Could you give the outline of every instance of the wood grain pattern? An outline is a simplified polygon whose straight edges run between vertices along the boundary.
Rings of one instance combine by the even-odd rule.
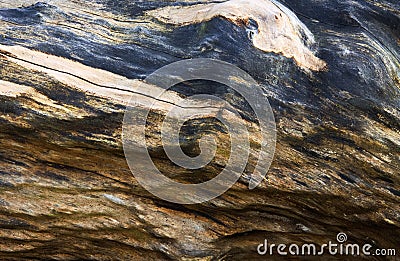
[[[318,44],[317,55],[328,64],[329,71],[305,72],[293,59],[257,49],[248,38],[246,30],[218,17],[201,23],[178,26],[163,23],[146,13],[171,6],[189,6],[210,1],[88,1],[68,0],[43,2],[18,1],[0,1],[0,260],[60,259],[65,260],[166,260],[170,259],[229,260],[258,259],[256,247],[266,239],[279,243],[298,242],[312,242],[322,244],[335,239],[338,232],[347,232],[350,242],[371,244],[376,248],[393,248],[399,245],[400,209],[400,98],[399,3],[393,0],[346,2],[339,1],[287,0],[281,3],[290,7],[313,33]],[[278,131],[277,153],[266,180],[258,189],[248,191],[246,175],[224,195],[207,203],[187,206],[167,203],[151,195],[138,184],[127,166],[121,143],[122,120],[127,99],[132,95],[139,95],[143,101],[152,100],[152,86],[139,87],[146,75],[178,59],[208,57],[233,63],[253,76],[262,87],[274,110]],[[223,167],[215,162],[202,171],[189,172],[176,169],[163,154],[157,127],[162,119],[161,112],[181,99],[200,92],[214,94],[229,101],[253,124],[251,114],[238,96],[222,86],[201,82],[190,82],[174,87],[169,93],[168,104],[159,103],[159,111],[151,115],[148,137],[151,144],[154,161],[165,172],[183,182],[198,182],[216,175]],[[226,140],[222,128],[212,120],[204,118],[188,124],[186,151],[195,154],[201,131],[209,131],[220,136],[222,145]]]

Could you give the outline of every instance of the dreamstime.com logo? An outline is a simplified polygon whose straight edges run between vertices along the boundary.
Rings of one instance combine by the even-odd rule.
[[[149,75],[139,87],[137,91],[140,95],[133,94],[125,113],[123,127],[123,148],[130,169],[137,180],[143,187],[156,196],[167,201],[183,204],[193,204],[208,201],[221,195],[236,183],[245,170],[250,154],[250,144],[248,128],[245,121],[234,107],[222,98],[208,94],[194,95],[184,99],[168,89],[180,83],[195,80],[206,80],[224,84],[240,94],[251,108],[259,125],[260,148],[257,156],[257,163],[249,181],[249,189],[253,189],[259,185],[266,175],[273,159],[276,142],[276,126],[272,109],[260,86],[246,72],[231,64],[222,61],[211,59],[189,59],[170,64]],[[208,181],[198,184],[185,184],[177,182],[163,175],[154,163],[149,153],[146,138],[146,127],[152,111],[163,112],[165,116],[161,125],[161,134],[163,149],[171,162],[187,170],[197,170],[201,169],[211,162],[215,156],[217,149],[215,138],[205,133],[199,141],[200,155],[194,157],[190,157],[184,153],[180,145],[180,130],[186,121],[202,118],[213,118],[218,120],[224,125],[228,132],[230,140],[230,154],[228,162],[219,175]]]
[[[282,256],[316,256],[329,255],[336,256],[334,255],[347,256],[396,256],[396,249],[373,249],[373,246],[369,244],[364,244],[364,245],[345,243],[347,240],[347,235],[342,232],[337,234],[336,242],[329,241],[328,243],[323,244],[319,247],[317,244],[311,243],[299,245],[300,244],[269,244],[267,239],[265,239],[264,243],[258,245],[257,250],[258,254],[263,255],[269,255],[271,256],[276,254]]]

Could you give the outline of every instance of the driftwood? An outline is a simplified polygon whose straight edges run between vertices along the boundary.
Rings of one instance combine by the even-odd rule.
[[[334,240],[339,232],[347,233],[349,243],[370,244],[375,248],[395,248],[399,246],[400,208],[400,140],[399,5],[396,1],[354,2],[331,1],[327,3],[311,0],[285,1],[314,35],[316,46],[307,46],[308,57],[314,47],[313,60],[328,65],[321,71],[307,71],[312,68],[277,52],[265,52],[249,39],[245,24],[233,23],[223,15],[181,24],[171,23],[154,15],[167,7],[181,13],[192,8],[169,7],[173,2],[97,1],[65,1],[42,3],[31,1],[0,1],[0,142],[0,260],[52,259],[146,260],[195,258],[207,260],[218,259],[237,260],[263,258],[257,254],[257,246],[266,239],[274,243],[299,243],[312,242],[320,245]],[[246,172],[230,190],[212,201],[190,205],[173,204],[155,197],[138,184],[127,165],[122,146],[122,123],[127,102],[134,94],[145,103],[153,99],[151,91],[158,87],[143,83],[143,78],[164,65],[183,59],[200,57],[219,59],[236,65],[251,75],[260,84],[274,111],[277,129],[277,143],[275,157],[265,181],[254,190],[249,190]],[[174,167],[163,152],[158,129],[163,116],[154,112],[149,119],[148,139],[155,164],[167,175],[181,182],[198,183],[212,178],[222,170],[227,155],[222,153],[202,171],[183,171]],[[166,97],[170,104],[159,103],[157,109],[162,112],[186,96],[204,92],[224,98],[240,111],[249,127],[257,128],[257,123],[238,95],[219,85],[195,81],[175,86]],[[213,132],[222,146],[230,146],[222,125],[205,116],[192,122],[182,129],[184,138],[183,150],[190,155],[198,155],[198,141],[204,131]],[[252,141],[254,152],[260,144],[255,137]],[[193,5],[190,0],[175,5]],[[251,157],[249,167],[254,166],[255,159]]]

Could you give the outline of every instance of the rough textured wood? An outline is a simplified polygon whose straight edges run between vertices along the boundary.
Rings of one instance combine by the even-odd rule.
[[[267,0],[250,1],[246,0],[232,0],[227,2],[195,5],[186,8],[171,6],[148,12],[148,14],[166,23],[178,25],[186,25],[196,23],[204,23],[216,17],[223,17],[234,22],[235,24],[249,27],[249,36],[256,47],[266,52],[275,52],[289,58],[294,58],[298,65],[305,69],[318,70],[322,70],[326,66],[325,62],[317,58],[306,45],[310,45],[315,44],[312,34],[304,24],[291,11],[280,4]]]
[[[197,258],[238,260],[259,258],[255,248],[266,239],[279,243],[296,242],[314,242],[320,244],[335,239],[338,232],[347,232],[350,242],[367,243],[380,248],[393,248],[399,246],[400,140],[399,3],[394,0],[345,2],[341,1],[287,0],[281,2],[293,10],[314,35],[317,44],[316,55],[327,63],[327,71],[307,72],[294,61],[279,54],[260,51],[249,39],[245,28],[219,17],[199,23],[182,26],[166,24],[145,13],[172,5],[184,6],[208,2],[132,1],[80,1],[65,0],[40,3],[33,1],[0,1],[0,259],[10,260],[33,259],[71,259],[128,260]],[[260,83],[274,110],[278,129],[277,153],[266,182],[253,191],[248,191],[246,174],[231,190],[213,201],[196,205],[176,205],[158,199],[147,192],[136,182],[125,161],[121,141],[122,122],[126,101],[144,77],[162,66],[178,60],[197,57],[210,57],[233,63],[249,73]],[[154,159],[159,167],[177,179],[188,182],[198,182],[213,176],[221,169],[221,164],[212,164],[201,172],[180,172],[173,167],[162,152],[157,127],[148,130]],[[235,94],[218,85],[190,82],[174,87],[168,99],[173,102],[196,93],[211,93],[227,99],[245,116],[249,113]],[[202,131],[210,131],[224,139],[219,124],[209,119],[200,119],[188,125],[186,151],[196,154],[196,143]],[[154,112],[151,121],[156,127],[163,117]],[[249,114],[247,123],[254,124]]]

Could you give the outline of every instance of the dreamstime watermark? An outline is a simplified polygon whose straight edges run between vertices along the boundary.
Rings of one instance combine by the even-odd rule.
[[[225,100],[215,95],[206,94],[194,95],[184,99],[168,89],[178,84],[193,80],[206,80],[224,84],[238,93],[249,105],[258,123],[259,129],[260,145],[254,170],[249,181],[249,189],[253,189],[259,185],[266,175],[273,159],[276,142],[276,126],[272,109],[262,89],[250,75],[233,65],[222,61],[211,59],[189,59],[170,64],[149,75],[137,89],[139,95],[133,94],[124,116],[123,131],[123,148],[130,169],[137,180],[142,186],[157,197],[174,203],[187,204],[201,203],[218,197],[236,183],[245,170],[251,151],[248,126],[237,110]],[[195,119],[212,117],[221,122],[227,130],[230,140],[230,153],[229,159],[220,174],[212,179],[199,184],[185,184],[177,182],[163,175],[154,163],[150,155],[146,138],[146,130],[151,112],[163,112],[164,118],[160,126],[154,126],[161,128],[161,139],[164,151],[171,162],[187,170],[196,170],[201,169],[211,162],[217,153],[217,145],[214,137],[205,133],[199,141],[200,155],[194,157],[190,157],[184,153],[180,145],[180,131],[185,122]]]
[[[269,255],[271,256],[276,254],[282,256],[316,256],[327,255],[356,256],[396,256],[396,249],[373,249],[373,246],[370,244],[362,244],[364,245],[345,243],[347,240],[347,235],[342,232],[337,234],[336,242],[328,241],[330,242],[320,245],[313,243],[309,243],[300,245],[298,244],[270,244],[266,238],[263,243],[258,245],[257,250],[258,254],[263,255]]]

